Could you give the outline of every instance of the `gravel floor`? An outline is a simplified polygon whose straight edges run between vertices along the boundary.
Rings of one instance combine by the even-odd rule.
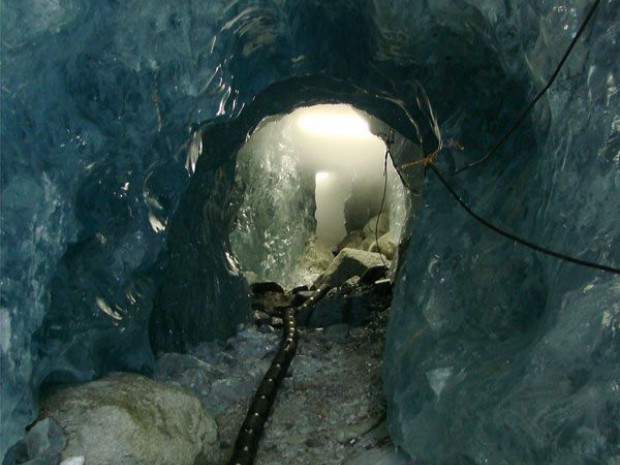
[[[256,465],[340,465],[387,464],[402,465],[409,463],[391,444],[385,425],[385,400],[381,389],[380,372],[388,308],[371,313],[365,326],[352,327],[345,324],[337,324],[323,328],[301,328],[297,353],[280,391],[260,444]],[[253,325],[243,328],[224,345],[206,344],[197,347],[189,354],[165,354],[158,360],[156,378],[177,383],[193,390],[214,415],[219,425],[223,463],[228,458],[252,396],[278,347],[281,332],[268,326],[258,328]]]

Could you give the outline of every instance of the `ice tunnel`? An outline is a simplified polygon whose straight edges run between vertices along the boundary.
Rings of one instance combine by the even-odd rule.
[[[275,281],[291,289],[304,284],[311,285],[332,261],[336,253],[346,246],[366,250],[378,245],[379,236],[364,233],[364,227],[380,214],[386,231],[381,230],[381,244],[389,259],[393,258],[393,250],[400,240],[409,209],[406,192],[382,137],[396,139],[385,124],[349,106],[342,105],[317,105],[298,109],[283,117],[271,117],[262,121],[238,153],[232,207],[239,209],[230,235],[231,249],[248,281]],[[371,222],[366,233],[374,226]],[[371,133],[371,128],[381,136]]]
[[[0,457],[37,417],[39,387],[44,383],[89,381],[112,371],[152,372],[155,351],[181,351],[198,342],[227,337],[248,314],[247,284],[232,253],[230,234],[235,221],[237,154],[262,121],[316,104],[349,104],[376,120],[376,133],[391,141],[391,158],[418,209],[403,226],[408,239],[401,246],[383,363],[383,377],[391,439],[413,459],[434,464],[555,464],[618,463],[620,457],[620,282],[618,276],[542,255],[495,234],[475,221],[456,203],[433,172],[411,163],[441,147],[433,162],[467,203],[492,223],[548,248],[589,261],[620,267],[620,105],[618,55],[620,4],[615,0],[456,0],[452,1],[380,0],[253,0],[197,2],[1,0],[1,138]],[[496,143],[545,84],[594,3],[598,8],[551,87],[505,144],[484,163],[457,173]]]

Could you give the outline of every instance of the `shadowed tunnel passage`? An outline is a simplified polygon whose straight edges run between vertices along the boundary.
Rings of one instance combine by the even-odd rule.
[[[369,96],[367,90],[354,88],[340,81],[320,76],[287,81],[273,86],[257,97],[235,122],[210,126],[207,122],[202,129],[203,152],[196,165],[196,172],[171,224],[168,254],[165,259],[165,278],[155,300],[155,306],[151,320],[151,339],[155,350],[179,350],[204,339],[206,334],[216,337],[232,330],[236,321],[229,318],[231,311],[237,313],[237,321],[249,314],[249,300],[237,300],[247,294],[241,287],[224,296],[220,290],[230,287],[212,283],[214,271],[205,267],[203,263],[216,264],[226,269],[232,267],[228,257],[231,253],[228,235],[232,229],[239,205],[235,205],[232,199],[236,154],[257,124],[266,116],[284,114],[295,108],[320,103],[350,103],[376,117],[383,116],[383,128],[377,128],[387,136],[391,127],[398,131],[392,150],[392,157],[396,165],[419,158],[422,152],[420,146],[426,139],[428,145],[437,144],[429,103],[420,88],[413,88],[414,94],[406,98],[410,101],[418,100],[423,105],[406,108],[390,100]],[[419,170],[401,174],[410,178],[407,182],[412,186],[419,183]],[[175,312],[174,308],[187,308],[188,312]],[[230,301],[237,301],[231,310]],[[204,303],[211,306],[205,312]],[[230,277],[239,285],[239,279]],[[221,209],[224,204],[230,209]]]

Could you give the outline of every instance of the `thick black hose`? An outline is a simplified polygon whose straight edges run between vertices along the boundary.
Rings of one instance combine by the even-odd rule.
[[[330,287],[322,284],[300,307],[286,309],[284,320],[284,329],[281,343],[278,351],[257,390],[237,437],[232,456],[227,465],[252,465],[255,460],[258,444],[278,391],[296,351],[298,336],[295,319],[296,311],[304,310],[311,307],[326,294]]]

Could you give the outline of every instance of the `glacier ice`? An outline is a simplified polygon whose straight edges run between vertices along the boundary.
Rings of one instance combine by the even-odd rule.
[[[320,248],[333,260],[332,252],[350,229],[362,229],[382,208],[388,213],[391,225],[390,237],[397,244],[408,213],[406,192],[390,159],[384,160],[386,147],[382,140],[369,131],[366,119],[373,119],[345,105],[319,105],[300,109],[280,118],[270,117],[263,120],[237,154],[235,185],[232,195],[232,209],[237,212],[230,235],[231,249],[247,276],[254,280],[275,281],[289,288],[304,284],[311,285],[326,267],[319,267],[314,255]],[[351,127],[353,121],[362,123],[361,128]],[[307,121],[315,125],[308,130]],[[384,178],[384,163],[387,174]]]
[[[295,281],[297,260],[302,256],[307,243],[313,238],[316,229],[313,173],[302,169],[301,161],[292,138],[291,126],[293,122],[289,117],[278,122],[263,124],[237,154],[236,181],[236,195],[240,197],[234,227],[230,235],[232,252],[237,256],[245,270],[255,273],[261,280],[278,282],[290,288],[301,283]]]
[[[525,103],[547,79],[591,3],[584,0],[467,0],[422,2],[413,0],[309,1],[303,0],[150,2],[1,0],[2,48],[0,271],[1,457],[35,417],[38,388],[43,383],[89,380],[111,370],[151,372],[154,350],[181,350],[189,344],[228,336],[248,312],[247,287],[232,257],[229,238],[235,215],[231,208],[237,152],[263,116],[286,113],[301,105],[342,102],[357,106],[398,131],[392,152],[396,166],[435,149],[438,134],[464,149],[441,152],[436,165],[446,173],[480,156],[512,122]],[[393,440],[412,456],[435,464],[459,460],[477,463],[593,463],[618,460],[620,299],[619,279],[538,255],[491,234],[462,212],[429,172],[422,192],[417,192],[422,169],[405,169],[401,174],[414,189],[410,201],[422,208],[404,227],[411,239],[403,246],[383,368]],[[519,131],[490,162],[449,179],[476,209],[502,226],[554,249],[619,266],[620,116],[617,49],[620,9],[616,0],[602,0],[593,22],[552,88]],[[204,149],[191,177],[185,167],[198,133]]]

